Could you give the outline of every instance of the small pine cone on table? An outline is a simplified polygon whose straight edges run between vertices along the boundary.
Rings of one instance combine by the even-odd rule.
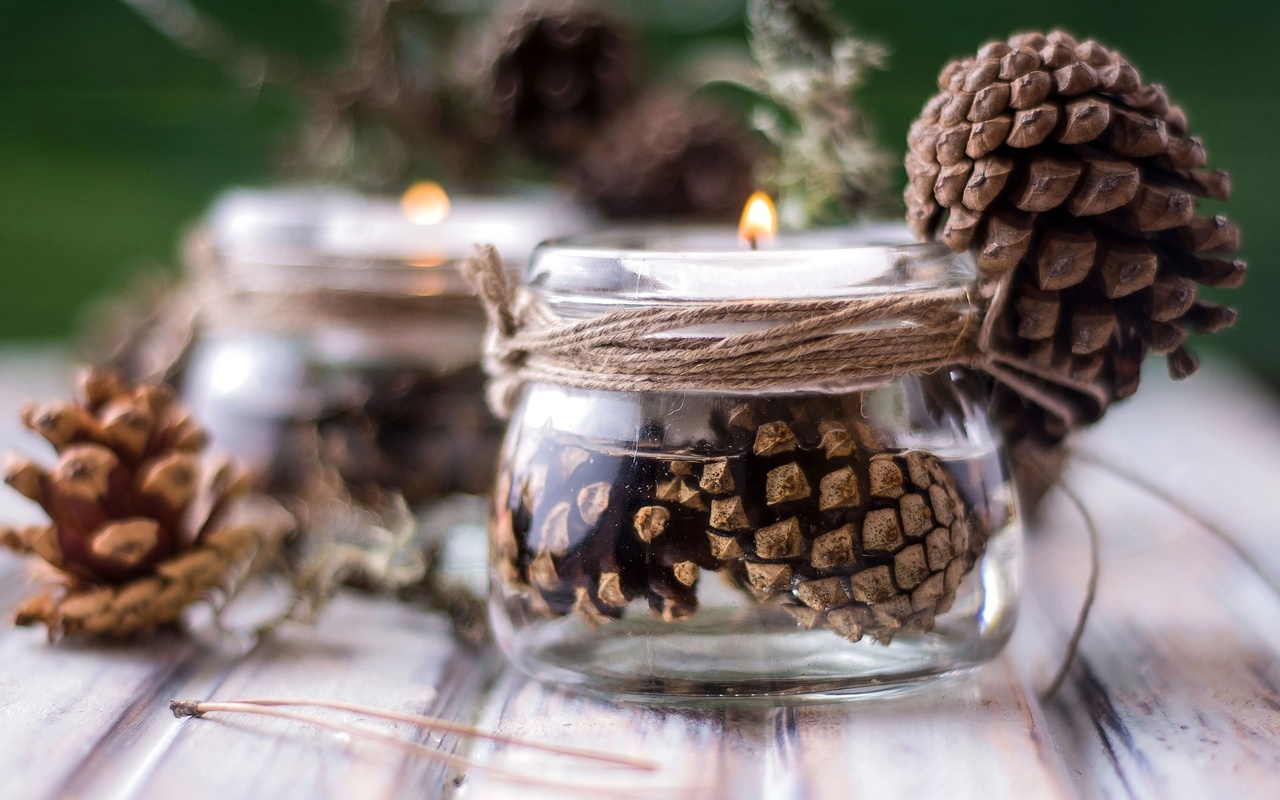
[[[586,148],[578,168],[580,192],[612,218],[686,217],[735,220],[754,188],[754,167],[762,151],[743,123],[733,115],[713,105],[664,89],[647,94],[602,129]]]
[[[1208,171],[1203,141],[1189,134],[1187,115],[1158,84],[1145,84],[1127,59],[1099,44],[1055,32],[1023,34],[985,45],[975,56],[949,63],[938,76],[940,93],[928,102],[909,133],[907,206],[909,222],[920,239],[939,237],[954,251],[973,250],[978,262],[983,295],[991,303],[983,345],[998,383],[994,405],[1013,447],[1024,437],[1053,446],[1074,427],[1096,421],[1112,402],[1132,395],[1138,385],[1140,364],[1148,354],[1167,355],[1170,373],[1177,379],[1193,373],[1198,363],[1184,345],[1190,332],[1216,332],[1233,324],[1237,312],[1198,297],[1197,285],[1238,288],[1247,266],[1230,254],[1239,247],[1240,231],[1223,216],[1198,215],[1197,198],[1228,199],[1231,181],[1224,171]]]
[[[635,95],[638,67],[635,47],[624,24],[585,0],[514,0],[495,13],[463,67],[462,83],[471,89],[488,119],[491,137],[518,141],[535,154],[564,161],[577,155],[599,126],[628,104]]]
[[[28,599],[17,612],[18,625],[44,624],[52,637],[77,633],[106,638],[126,638],[177,624],[185,608],[216,590],[227,590],[276,546],[293,521],[278,504],[249,492],[249,477],[228,463],[201,460],[207,437],[167,387],[160,385],[131,386],[113,373],[95,369],[82,375],[77,401],[29,406],[23,413],[23,422],[50,442],[59,456],[55,468],[47,471],[28,459],[10,455],[3,472],[6,482],[46,510],[51,523],[18,529],[0,529],[0,543],[12,550],[39,556],[51,567],[58,586]]]

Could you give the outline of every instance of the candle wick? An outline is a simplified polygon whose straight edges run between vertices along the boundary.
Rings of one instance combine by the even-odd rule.
[[[758,250],[758,235],[751,235],[747,237],[752,251]]]

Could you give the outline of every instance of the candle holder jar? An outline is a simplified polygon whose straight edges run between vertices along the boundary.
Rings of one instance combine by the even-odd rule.
[[[448,219],[434,225],[414,224],[394,199],[373,199],[338,190],[304,189],[289,191],[237,191],[221,199],[193,239],[191,262],[200,292],[199,335],[181,389],[210,432],[214,443],[258,468],[273,491],[300,494],[319,466],[333,468],[356,500],[375,499],[384,489],[401,493],[413,507],[455,492],[482,494],[490,490],[503,428],[484,406],[484,376],[480,366],[484,315],[455,266],[479,238],[499,236],[518,269],[546,229],[575,230],[580,216],[561,199],[543,196],[454,201]]]
[[[540,679],[618,697],[689,702],[830,698],[874,691],[972,667],[995,657],[1013,631],[1022,540],[1016,504],[1000,443],[986,414],[986,383],[963,367],[834,379],[812,375],[759,391],[744,386],[618,391],[535,381],[524,384],[511,417],[498,479],[491,533],[491,614],[498,643],[517,666]],[[902,228],[866,228],[778,240],[774,249],[738,253],[708,232],[640,232],[542,245],[528,267],[527,286],[544,306],[566,321],[589,320],[625,308],[681,309],[798,300],[862,300],[934,293],[951,297],[962,314],[976,274],[973,260],[936,244],[908,244]],[[713,348],[760,325],[743,315],[677,332]],[[882,318],[868,327],[883,331],[914,323]]]

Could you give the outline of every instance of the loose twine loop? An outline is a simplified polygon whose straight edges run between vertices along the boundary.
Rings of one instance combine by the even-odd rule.
[[[478,293],[491,323],[485,350],[485,365],[491,377],[489,403],[499,416],[510,417],[520,386],[530,382],[543,382],[579,388],[618,391],[752,391],[917,373],[980,361],[978,313],[964,288],[860,298],[777,300],[737,300],[628,308],[580,321],[565,321],[529,289],[512,285],[494,248],[485,245],[463,263],[464,274]],[[725,336],[691,333],[702,326],[753,324],[756,329]]]

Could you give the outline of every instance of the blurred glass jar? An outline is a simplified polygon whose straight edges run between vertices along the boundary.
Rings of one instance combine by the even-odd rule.
[[[732,698],[825,698],[876,690],[970,667],[994,658],[1013,631],[1017,599],[1022,532],[1000,442],[986,414],[986,387],[978,377],[958,368],[848,382],[818,381],[760,393],[599,391],[536,383],[525,386],[508,429],[491,522],[491,617],[498,643],[516,665],[538,678],[619,697],[689,701]],[[705,233],[641,232],[542,245],[527,269],[527,285],[561,317],[575,322],[622,308],[778,298],[848,298],[955,289],[962,305],[975,279],[974,261],[935,244],[907,244],[907,231],[891,227],[804,235],[758,252],[737,252],[732,238]],[[710,342],[748,329],[736,323],[697,329]]]
[[[198,337],[182,382],[183,393],[209,430],[215,445],[238,455],[263,472],[274,491],[298,492],[320,464],[334,468],[357,499],[367,490],[398,490],[413,506],[453,492],[486,493],[491,485],[502,429],[485,408],[480,360],[485,318],[456,267],[476,242],[501,240],[515,270],[548,233],[577,231],[587,223],[583,214],[562,195],[449,200],[438,187],[424,186],[397,202],[328,189],[232,192],[220,200],[191,241],[189,262],[199,289]]]

